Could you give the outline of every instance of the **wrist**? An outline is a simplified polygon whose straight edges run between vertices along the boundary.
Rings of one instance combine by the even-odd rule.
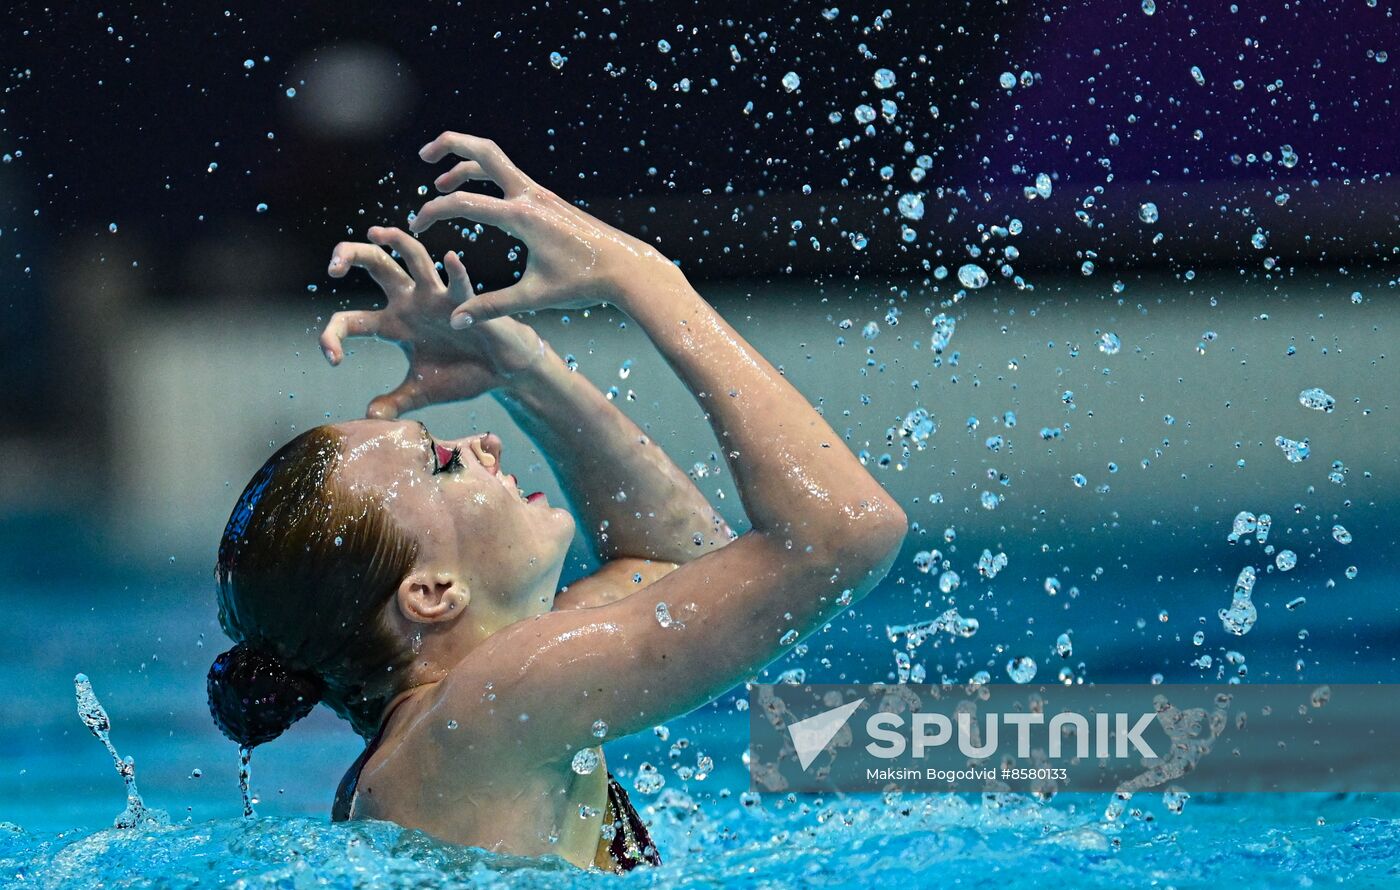
[[[507,371],[497,372],[497,384],[491,389],[496,396],[515,401],[526,401],[528,394],[536,393],[544,386],[550,383],[552,377],[560,373],[567,373],[562,361],[545,340],[540,338],[537,348],[529,361]]]
[[[685,276],[677,266],[659,255],[653,259],[619,280],[614,289],[614,296],[608,301],[635,319],[637,309],[645,305],[653,306],[690,295],[694,292]]]

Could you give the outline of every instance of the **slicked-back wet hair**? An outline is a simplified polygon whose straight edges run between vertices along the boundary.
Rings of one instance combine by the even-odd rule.
[[[342,453],[343,435],[327,425],[304,432],[278,450],[249,481],[232,513],[219,547],[216,574],[220,624],[230,637],[280,660],[291,670],[316,674],[324,685],[322,700],[367,738],[375,733],[384,707],[397,690],[414,653],[385,623],[385,607],[415,563],[417,546],[391,519],[380,498],[365,492],[351,492],[335,478]]]

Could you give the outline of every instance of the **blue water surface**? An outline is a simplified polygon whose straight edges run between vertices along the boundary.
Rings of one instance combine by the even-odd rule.
[[[1078,887],[1384,887],[1400,885],[1400,828],[1392,795],[1196,795],[1176,814],[1155,794],[1139,794],[1116,820],[1105,819],[1109,796],[1072,793],[1044,802],[1018,795],[750,796],[743,760],[748,724],[735,693],[663,730],[608,744],[609,767],[628,785],[643,760],[655,764],[668,781],[658,795],[632,795],[651,823],[666,865],[620,878],[583,872],[560,862],[525,860],[448,846],[388,823],[330,824],[327,815],[334,784],[361,743],[324,708],[257,753],[252,766],[259,818],[241,819],[234,747],[214,731],[203,708],[203,675],[212,656],[225,647],[206,588],[179,574],[162,582],[141,578],[80,593],[62,621],[35,605],[52,591],[44,585],[9,587],[7,620],[0,623],[0,688],[6,689],[0,798],[0,885],[19,887],[408,887],[637,885],[731,887],[847,886]],[[107,754],[76,718],[71,679],[79,670],[88,674],[112,717],[112,741],[136,762],[138,783],[148,803],[167,812],[171,824],[126,831],[109,827],[124,805],[122,785]],[[825,674],[811,651],[769,671],[806,663],[811,681],[833,681],[858,665],[866,679],[880,679],[890,666],[888,643],[866,629],[900,612],[893,580],[827,632],[851,647],[845,661]],[[1121,630],[1106,633],[1095,658],[1134,680],[1155,666]],[[1313,647],[1312,657],[1337,665],[1337,680],[1376,677],[1354,653],[1378,651],[1369,637],[1340,640],[1335,651]],[[677,768],[693,765],[702,753],[714,759],[715,771],[703,781],[681,779]],[[1388,606],[1369,613],[1374,634],[1382,634]],[[1280,642],[1276,669],[1282,673],[1293,657]],[[1200,597],[1220,599],[1213,587]]]

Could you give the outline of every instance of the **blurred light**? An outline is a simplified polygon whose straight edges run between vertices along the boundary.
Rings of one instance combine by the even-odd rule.
[[[404,115],[413,92],[414,78],[399,55],[381,47],[364,44],[345,44],[314,50],[294,65],[287,82],[297,89],[296,97],[285,105],[297,126],[311,135],[325,139],[358,138],[379,135],[389,130]]]

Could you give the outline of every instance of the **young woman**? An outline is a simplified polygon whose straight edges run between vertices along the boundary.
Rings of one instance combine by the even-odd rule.
[[[411,360],[402,386],[370,403],[369,419],[316,428],[287,444],[253,477],[234,510],[220,546],[217,572],[221,624],[237,645],[216,660],[208,676],[211,710],[222,731],[246,748],[270,740],[323,700],[371,742],[342,782],[334,816],[391,820],[451,842],[620,870],[659,859],[639,818],[601,762],[600,739],[622,737],[684,714],[741,682],[862,596],[885,574],[906,532],[906,517],[805,399],[692,289],[676,267],[646,244],[596,220],[529,179],[490,141],[448,131],[422,149],[423,160],[463,159],[436,180],[444,196],[428,201],[410,224],[416,233],[455,217],[497,226],[528,246],[528,266],[516,285],[475,295],[459,257],[445,254],[446,286],[422,244],[398,228],[370,228],[371,244],[337,244],[329,268],[333,278],[362,267],[387,294],[382,311],[336,313],[320,339],[329,362],[340,364],[346,337],[375,336],[399,342]],[[737,537],[663,451],[512,314],[606,301],[630,315],[695,396],[721,444],[752,527]],[[595,574],[555,593],[576,522],[568,512],[519,491],[493,434],[448,441],[397,417],[410,409],[494,392],[551,461],[603,565]],[[456,190],[469,179],[494,183],[503,197]]]

